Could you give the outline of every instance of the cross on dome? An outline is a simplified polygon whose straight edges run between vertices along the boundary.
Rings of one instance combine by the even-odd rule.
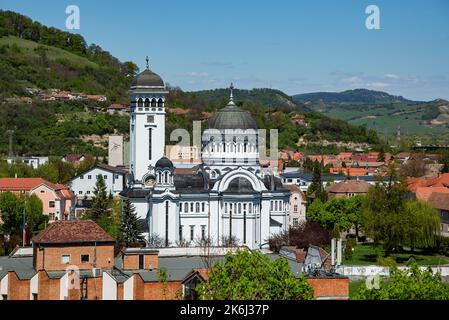
[[[149,58],[150,57],[146,56],[146,69],[149,69]]]
[[[234,87],[232,82],[231,81],[230,90],[230,101],[233,101],[233,91]]]

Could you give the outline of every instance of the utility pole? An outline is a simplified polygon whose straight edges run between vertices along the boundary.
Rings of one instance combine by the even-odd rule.
[[[8,157],[12,157],[14,156],[13,147],[13,138],[14,130],[7,130],[8,138],[9,142]]]

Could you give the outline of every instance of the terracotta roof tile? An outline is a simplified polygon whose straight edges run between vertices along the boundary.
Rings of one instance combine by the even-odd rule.
[[[116,241],[110,236],[99,226],[93,220],[77,220],[73,221],[56,221],[39,234],[32,238],[32,242],[39,244],[58,244],[81,243],[106,242],[112,243]]]
[[[367,193],[369,189],[370,185],[369,183],[363,180],[348,180],[333,184],[330,186],[326,188],[326,191],[330,193],[337,193],[341,194],[352,193]]]
[[[429,197],[434,193],[448,193],[449,195],[449,188],[441,187],[418,187],[416,190],[416,197],[418,200],[427,201],[428,201]]]

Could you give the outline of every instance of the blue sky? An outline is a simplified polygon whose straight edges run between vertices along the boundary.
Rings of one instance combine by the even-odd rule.
[[[131,1],[45,0],[34,1],[14,0],[0,0],[0,8],[19,12],[39,22],[65,30],[66,7],[73,4],[79,7],[81,20],[79,33],[90,43],[96,43],[122,61],[131,60],[144,69],[146,55],[150,56],[150,68],[161,75],[165,81],[186,90],[198,90],[228,86],[231,80],[237,88],[270,87],[292,94],[319,91],[338,91],[362,87],[387,92],[416,100],[449,99],[449,0],[400,0],[390,1],[370,0],[311,1],[222,0],[135,0]],[[372,3],[380,8],[380,30],[368,30],[365,26],[365,8]]]

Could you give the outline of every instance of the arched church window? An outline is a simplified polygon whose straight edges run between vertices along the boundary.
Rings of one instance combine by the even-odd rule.
[[[202,202],[201,207],[201,212],[205,212],[205,204],[206,203]]]
[[[159,183],[163,182],[161,180],[161,174],[162,173],[158,172],[157,177],[157,182]]]
[[[194,210],[194,204],[192,201],[190,204],[190,212],[193,212]]]
[[[167,183],[165,184],[169,183],[168,178],[168,172],[165,172],[164,175],[164,183]]]
[[[198,213],[200,212],[200,203],[197,202],[195,208],[195,212]]]
[[[156,99],[153,98],[151,101],[151,107],[154,108],[156,107]]]
[[[275,207],[274,211],[278,211],[278,203],[279,202],[275,201]]]
[[[232,213],[233,208],[233,204],[231,203],[229,204],[230,208],[230,213]]]
[[[244,138],[244,152],[247,152],[248,138],[246,135]]]
[[[238,204],[238,208],[237,212],[238,214],[241,213],[241,203]]]
[[[250,214],[251,212],[252,214],[252,210],[253,208],[252,203],[249,203],[249,210],[248,208]]]
[[[163,100],[160,98],[159,97],[157,104],[158,108],[163,108]]]
[[[283,211],[282,210],[283,205],[282,207],[282,201],[279,201],[279,211]]]
[[[150,106],[150,101],[147,97],[145,100],[145,108],[149,108]]]
[[[273,209],[273,201],[270,201],[270,211],[273,211],[274,207]]]
[[[187,214],[188,210],[188,203],[184,203],[184,212],[186,212]]]
[[[243,204],[243,212],[246,213],[247,208],[247,204],[245,204],[247,203]]]
[[[140,98],[138,100],[138,107],[141,108],[143,107],[143,100],[144,99]]]
[[[225,213],[228,213],[228,205],[229,204],[225,203],[225,211],[224,209]]]
[[[179,203],[179,211],[182,212],[183,208],[183,204],[181,203]]]

